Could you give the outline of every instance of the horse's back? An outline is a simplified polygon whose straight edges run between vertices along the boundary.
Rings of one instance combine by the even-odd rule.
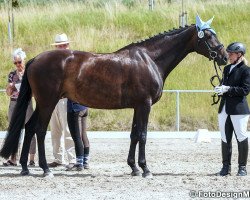
[[[147,55],[137,51],[133,52],[125,50],[121,52],[117,52],[108,54],[96,54],[87,52],[66,50],[55,50],[44,52],[36,57],[28,70],[28,75],[32,90],[35,96],[44,96],[44,101],[47,97],[55,96],[55,98],[67,97],[84,105],[95,108],[117,109],[120,108],[134,107],[147,99],[154,99],[158,98],[162,86],[162,82],[157,80],[156,73],[153,69]]]
[[[68,77],[65,81],[66,91],[75,91],[68,95],[70,98],[90,107],[112,109],[119,108],[134,107],[146,98],[150,98],[150,93],[153,86],[154,79],[151,70],[147,67],[148,63],[141,56],[131,55],[131,51],[122,51],[124,52],[105,54],[93,54],[83,58],[82,53],[78,52],[74,53],[75,57],[80,57],[80,62],[74,61],[67,66],[67,73]]]

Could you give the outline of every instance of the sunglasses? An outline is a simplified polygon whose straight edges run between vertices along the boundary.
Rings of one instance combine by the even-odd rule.
[[[21,61],[16,61],[18,62],[14,62],[14,65],[21,64],[23,62]]]
[[[55,47],[60,49],[61,48],[65,48],[69,46],[69,44],[62,44],[60,45],[55,45],[57,46]]]

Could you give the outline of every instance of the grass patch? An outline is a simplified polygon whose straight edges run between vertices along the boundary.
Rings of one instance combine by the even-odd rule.
[[[164,31],[174,28],[178,28],[178,17],[181,10],[181,5],[180,1],[175,1],[157,0],[154,11],[148,11],[148,0],[124,0],[62,1],[34,1],[22,0],[18,8],[14,8],[15,26],[14,48],[21,47],[25,50],[29,59],[44,51],[52,49],[51,45],[55,34],[63,32],[67,33],[72,41],[71,48],[75,49],[100,53],[113,52],[133,42],[144,39]],[[240,0],[236,1],[228,0],[216,0],[212,1],[200,0],[187,0],[185,3],[185,9],[188,13],[189,24],[195,23],[195,17],[198,12],[204,21],[209,19],[213,16],[215,16],[212,26],[216,31],[220,40],[225,46],[231,42],[236,41],[241,41],[250,47],[250,36],[248,33],[250,29],[250,25],[249,21],[250,15],[250,4],[248,0]],[[212,63],[208,59],[194,53],[192,53],[185,58],[168,77],[165,83],[164,89],[212,89],[209,80],[214,73]],[[200,128],[207,128],[211,130],[217,129],[217,106],[210,106],[212,100],[209,94],[195,94],[189,93],[180,95],[181,107],[180,106],[181,119],[181,130],[194,130]],[[90,109],[89,130],[130,130],[132,121],[133,110],[128,109],[116,111]],[[149,130],[174,130],[176,114],[175,111],[175,94],[168,93],[163,95],[161,99],[157,104],[153,106],[149,121]],[[0,29],[1,33],[0,40],[2,50],[0,56],[0,88],[5,88],[9,71],[13,69],[11,57],[11,48],[9,45],[7,32],[8,16],[6,5],[0,0]],[[6,116],[8,105],[8,99],[5,95],[1,93],[0,122],[0,129],[4,131],[7,127],[7,120]],[[248,51],[246,57],[250,57]]]

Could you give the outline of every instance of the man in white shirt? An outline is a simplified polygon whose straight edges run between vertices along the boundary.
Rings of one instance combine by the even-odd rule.
[[[56,167],[61,165],[66,164],[65,159],[65,153],[67,156],[67,163],[73,165],[75,162],[75,153],[73,140],[71,139],[71,135],[68,127],[67,118],[67,98],[62,98],[64,99],[60,99],[55,108],[52,114],[51,120],[50,121],[51,133],[53,152],[54,160],[53,162],[48,164],[49,167]],[[64,33],[60,34],[55,35],[55,42],[51,45],[55,46],[56,49],[69,49],[69,45],[70,41],[68,39],[67,35]]]

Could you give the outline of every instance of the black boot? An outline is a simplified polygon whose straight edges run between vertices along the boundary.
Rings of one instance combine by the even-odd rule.
[[[229,175],[227,174],[231,174],[231,163],[232,147],[232,143],[230,142],[229,144],[222,141],[221,145],[222,151],[222,160],[223,166],[221,170],[217,175],[224,176]]]
[[[247,174],[246,167],[248,155],[248,138],[247,138],[241,142],[238,142],[238,161],[239,167],[238,171],[237,176],[246,176]]]

